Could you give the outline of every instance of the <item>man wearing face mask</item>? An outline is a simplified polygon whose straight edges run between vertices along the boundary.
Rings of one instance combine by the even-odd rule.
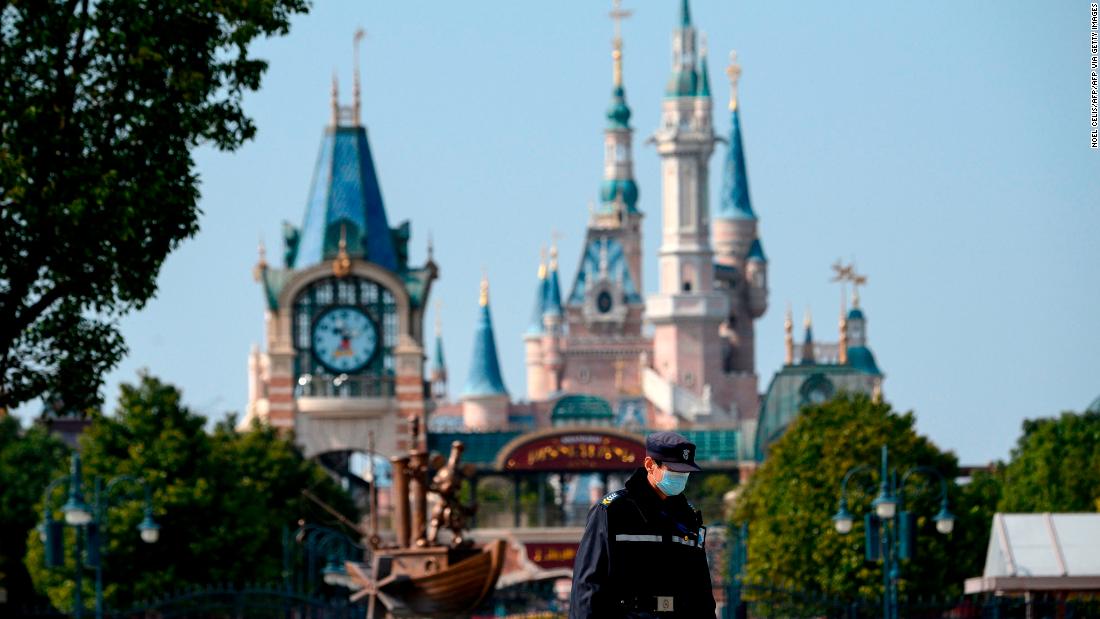
[[[682,495],[690,472],[702,470],[694,463],[695,445],[676,432],[659,432],[647,436],[644,466],[637,469],[622,489],[608,495],[591,508],[575,561],[569,619],[714,619],[715,607],[704,545],[706,534],[701,515]]]

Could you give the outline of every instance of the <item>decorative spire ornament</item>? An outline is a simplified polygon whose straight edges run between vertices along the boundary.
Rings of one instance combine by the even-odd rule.
[[[268,264],[266,261],[266,251],[264,242],[261,235],[258,244],[258,259],[253,271],[253,277],[256,282],[260,282],[263,276],[263,273],[268,269]]]
[[[332,266],[334,275],[339,278],[346,277],[350,272],[351,264],[350,257],[347,252],[346,247],[346,225],[341,223],[341,235],[338,247],[338,251]]]
[[[613,60],[613,83],[616,88],[622,87],[623,83],[621,20],[632,16],[633,11],[629,10],[623,10],[621,7],[621,0],[613,0],[613,7],[609,15],[614,23],[614,32],[612,58]]]
[[[488,306],[489,300],[489,283],[487,274],[483,272],[483,274],[480,286],[479,304],[482,308]]]
[[[733,111],[737,109],[738,101],[738,84],[742,71],[741,67],[737,61],[737,52],[732,49],[729,56],[730,63],[726,71],[729,78],[731,87],[730,92],[729,110]]]
[[[360,126],[361,98],[359,51],[359,46],[360,42],[366,35],[366,31],[361,27],[356,30],[353,39],[353,66],[354,70],[353,83],[353,122],[354,126]]]
[[[792,310],[790,302],[788,302],[784,323],[785,341],[785,361],[786,365],[793,365],[794,361],[793,321]]]

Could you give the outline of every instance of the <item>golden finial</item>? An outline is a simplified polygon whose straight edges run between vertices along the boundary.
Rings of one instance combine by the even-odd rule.
[[[729,108],[732,111],[737,109],[737,91],[738,83],[742,70],[737,61],[737,51],[730,51],[730,63],[727,68],[726,72],[729,77],[731,86],[731,90]]]
[[[621,21],[626,18],[632,15],[633,11],[621,9],[621,0],[613,0],[613,8],[609,14],[614,22],[614,32],[612,58],[613,58],[613,82],[615,87],[621,87],[623,82],[622,71],[622,50]]]
[[[260,282],[262,278],[264,271],[266,271],[268,267],[268,263],[266,261],[266,252],[264,243],[262,237],[260,237],[258,245],[258,260],[253,270],[253,277],[256,282]]]
[[[788,301],[784,323],[785,339],[785,361],[786,365],[792,365],[794,360],[793,343],[793,321],[791,304]]]
[[[356,127],[360,125],[361,96],[360,79],[359,54],[359,45],[361,40],[365,37],[366,31],[361,27],[356,30],[353,39],[353,48],[354,52],[353,57],[354,76],[353,87],[353,122]]]
[[[549,270],[552,272],[558,270],[558,253],[557,242],[562,237],[561,233],[556,230],[551,233],[552,241],[550,248]]]
[[[340,113],[339,106],[339,98],[338,77],[334,68],[332,79],[331,97],[332,119],[332,123],[335,128],[339,125],[339,117]]]
[[[859,291],[859,287],[866,284],[868,280],[867,275],[861,275],[853,271],[850,280],[853,286],[852,303],[853,308],[858,308],[860,302]]]
[[[336,257],[333,262],[333,272],[336,277],[341,278],[346,276],[350,273],[351,261],[346,249],[346,225],[341,223],[341,235],[338,247],[338,252]]]
[[[538,271],[538,276],[539,280],[544,280],[547,275],[547,249],[545,245],[540,248],[540,259]]]
[[[811,310],[810,306],[807,306],[806,311],[804,317],[803,326],[808,329],[812,327],[812,317]]]
[[[483,272],[480,288],[479,304],[482,308],[488,306],[489,300],[489,283],[487,274]]]
[[[847,318],[846,320],[845,294],[843,288],[841,294],[841,299],[839,323],[838,363],[842,365],[847,364],[847,345],[848,341],[847,334]]]

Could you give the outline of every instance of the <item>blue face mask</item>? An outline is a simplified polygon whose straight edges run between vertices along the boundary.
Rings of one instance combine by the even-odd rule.
[[[682,473],[664,470],[662,479],[656,483],[657,488],[663,493],[668,496],[673,496],[681,494],[686,486],[689,477],[689,473]]]

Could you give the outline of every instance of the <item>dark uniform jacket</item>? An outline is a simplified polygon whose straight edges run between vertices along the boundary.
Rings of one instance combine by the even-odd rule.
[[[715,611],[709,569],[704,548],[705,534],[700,515],[682,495],[661,498],[649,484],[645,468],[639,468],[626,483],[625,489],[609,494],[591,509],[575,561],[569,619],[714,619]]]

